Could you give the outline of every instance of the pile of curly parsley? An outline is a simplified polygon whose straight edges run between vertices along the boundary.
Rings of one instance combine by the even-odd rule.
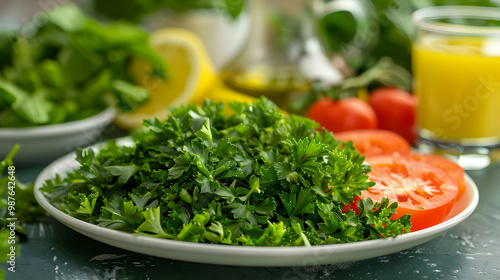
[[[253,104],[236,103],[230,104],[236,114],[230,116],[224,115],[224,105],[207,102],[201,107],[185,106],[174,109],[167,121],[149,120],[144,123],[148,129],[134,135],[135,147],[118,146],[113,140],[97,153],[91,150],[78,150],[76,158],[81,167],[63,178],[59,176],[46,182],[42,190],[51,201],[64,212],[74,217],[102,227],[160,238],[195,242],[258,246],[305,246],[351,242],[399,235],[410,230],[409,215],[394,221],[389,219],[397,207],[396,203],[389,205],[387,200],[374,204],[370,199],[360,200],[357,205],[361,211],[357,214],[351,210],[342,212],[344,205],[351,203],[356,195],[374,184],[368,181],[369,166],[363,164],[364,159],[350,143],[338,142],[330,132],[316,130],[317,124],[303,117],[283,115],[277,107],[267,99],[262,98]]]

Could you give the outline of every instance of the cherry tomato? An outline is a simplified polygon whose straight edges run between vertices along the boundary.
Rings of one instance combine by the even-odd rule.
[[[343,141],[352,141],[354,145],[360,152],[362,154],[368,157],[379,155],[391,155],[395,153],[402,155],[409,155],[411,147],[407,141],[399,135],[393,132],[384,130],[353,130],[334,134],[337,139]]]
[[[412,160],[420,161],[434,166],[444,171],[451,177],[455,180],[458,186],[458,190],[457,199],[465,192],[466,186],[464,175],[464,169],[457,164],[438,155],[426,154],[412,153],[410,156]]]
[[[412,145],[415,143],[417,130],[415,120],[415,114],[418,101],[417,97],[401,89],[393,87],[382,87],[376,89],[371,92],[368,102],[375,112],[378,120],[379,128],[395,132],[403,137]]]
[[[383,196],[389,198],[390,202],[397,202],[398,206],[396,210],[397,214],[392,216],[391,219],[396,219],[406,214],[410,214],[412,223],[412,232],[436,225],[444,221],[449,213],[457,197],[458,189],[456,182],[442,170],[426,163],[399,156],[380,156],[367,159],[371,166],[371,171],[368,175],[370,180],[377,184],[369,188],[368,191],[362,191],[361,198],[369,197],[374,201],[380,202]]]
[[[351,97],[346,98],[336,101],[330,98],[325,97],[312,104],[306,115],[309,118],[316,121],[323,127],[332,132],[339,132],[357,129],[377,129],[377,118],[372,108],[365,102],[357,98]]]

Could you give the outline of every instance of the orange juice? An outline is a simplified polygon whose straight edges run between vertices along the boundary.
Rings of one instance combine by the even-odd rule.
[[[413,67],[415,78],[415,91],[419,99],[419,103],[417,111],[417,122],[421,130],[429,134],[434,138],[455,141],[464,144],[486,144],[480,141],[499,143],[500,137],[500,38],[460,37],[450,37],[428,35],[413,44]]]

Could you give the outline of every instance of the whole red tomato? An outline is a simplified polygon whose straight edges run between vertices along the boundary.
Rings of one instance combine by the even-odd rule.
[[[306,115],[309,118],[318,122],[321,126],[334,133],[339,132],[357,129],[377,129],[377,118],[373,109],[365,102],[357,98],[351,97],[341,99],[337,101],[327,97],[325,97],[312,104]]]
[[[378,120],[378,124],[380,129],[392,131],[402,136],[412,145],[415,143],[417,130],[415,120],[416,107],[418,102],[417,97],[401,89],[393,87],[383,87],[375,89],[371,92],[368,103],[374,110]]]

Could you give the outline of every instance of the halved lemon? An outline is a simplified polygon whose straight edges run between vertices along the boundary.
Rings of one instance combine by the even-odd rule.
[[[197,36],[188,30],[173,28],[165,28],[153,32],[150,37],[151,45],[165,61],[168,73],[167,79],[162,79],[153,75],[153,65],[146,61],[138,59],[131,62],[131,75],[137,84],[147,89],[150,93],[150,98],[148,102],[128,113],[119,113],[115,119],[115,124],[124,129],[134,129],[140,127],[145,119],[157,118],[163,120],[167,118],[169,108],[190,103],[201,103],[206,96],[206,91],[211,88],[218,77],[203,44]]]

